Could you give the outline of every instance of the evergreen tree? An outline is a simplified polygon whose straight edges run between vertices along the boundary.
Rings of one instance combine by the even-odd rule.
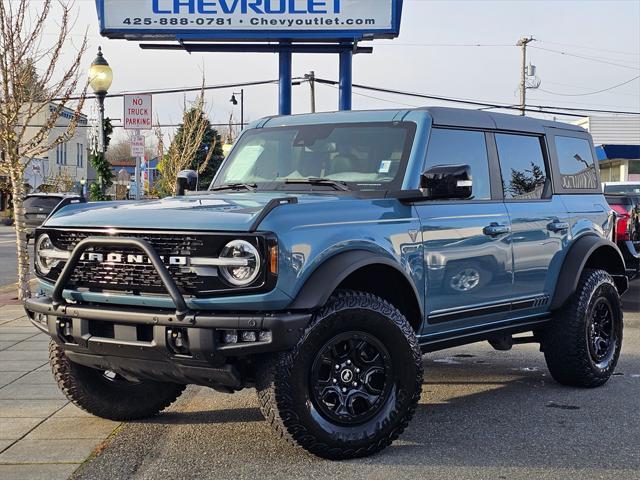
[[[192,160],[189,168],[196,171],[200,171],[203,164],[205,164],[210,147],[214,149],[213,153],[204,170],[199,175],[199,190],[205,190],[208,188],[219,168],[224,158],[221,138],[218,132],[211,125],[211,123],[202,110],[197,108],[193,108],[185,113],[185,116],[193,117],[199,115],[199,120],[205,124],[205,130],[200,147]],[[179,127],[173,141],[179,144],[184,143],[184,122]]]

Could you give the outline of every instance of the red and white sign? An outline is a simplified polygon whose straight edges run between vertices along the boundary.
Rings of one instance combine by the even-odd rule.
[[[124,94],[124,128],[132,130],[148,130],[152,129],[152,94]]]
[[[141,136],[136,136],[131,139],[131,156],[136,157],[144,157],[145,153],[145,138]]]

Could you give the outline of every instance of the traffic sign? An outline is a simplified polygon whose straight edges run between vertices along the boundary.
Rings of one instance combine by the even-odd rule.
[[[144,137],[140,136],[136,136],[131,139],[131,157],[144,157],[145,153],[145,141]]]
[[[124,128],[132,130],[150,130],[152,127],[152,94],[124,94]]]

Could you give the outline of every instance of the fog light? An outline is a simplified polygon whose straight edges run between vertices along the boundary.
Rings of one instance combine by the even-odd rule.
[[[272,334],[270,330],[264,330],[259,332],[259,341],[262,342],[271,342],[272,340]]]
[[[223,332],[223,342],[229,344],[234,344],[238,343],[238,334],[236,330],[228,330]]]
[[[243,331],[242,334],[242,341],[245,342],[255,342],[257,339],[257,335],[255,331]]]

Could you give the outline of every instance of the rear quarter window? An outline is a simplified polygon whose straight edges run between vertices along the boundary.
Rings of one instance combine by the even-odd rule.
[[[598,183],[594,157],[593,156],[590,142],[586,139],[562,136],[555,136],[555,143],[558,161],[558,168],[561,176],[562,188],[569,190],[598,189]]]

